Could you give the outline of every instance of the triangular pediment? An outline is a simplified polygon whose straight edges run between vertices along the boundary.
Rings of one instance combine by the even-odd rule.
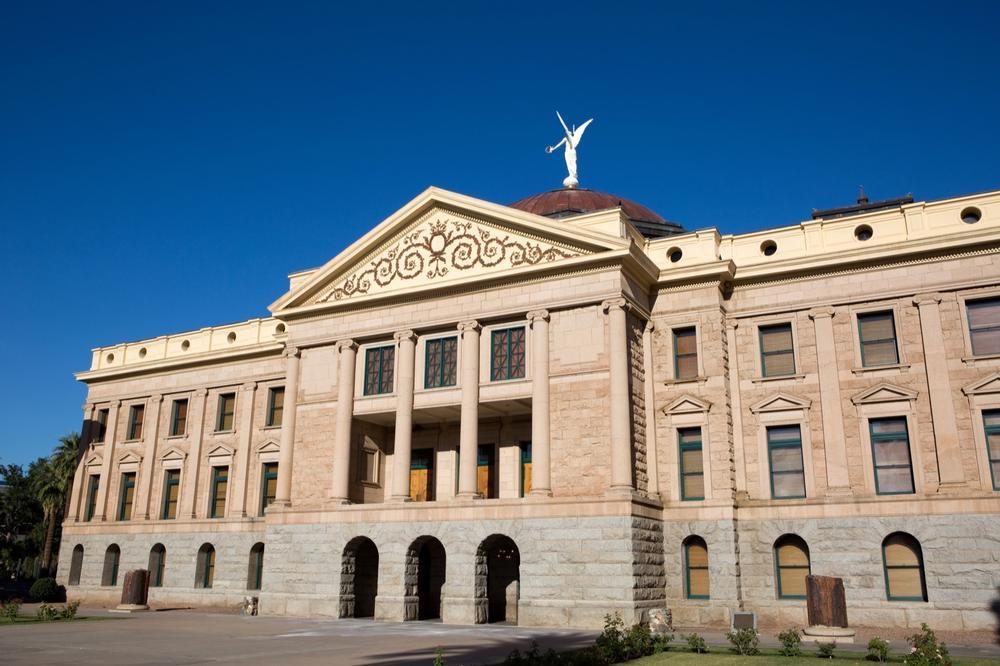
[[[986,377],[978,380],[966,386],[961,390],[967,395],[1000,393],[1000,373],[994,373]]]
[[[101,456],[95,453],[86,458],[84,463],[85,467],[89,468],[94,467],[99,467],[103,464],[103,460]]]
[[[129,451],[118,457],[118,465],[129,464],[138,464],[142,461],[142,456],[133,451]]]
[[[272,439],[257,446],[256,449],[257,454],[278,453],[280,450],[279,444]]]
[[[233,449],[223,445],[219,445],[211,449],[207,454],[209,458],[215,458],[230,457],[234,454]]]
[[[917,396],[917,392],[901,387],[885,383],[880,383],[852,397],[852,402],[857,405],[866,404],[915,400]]]
[[[710,411],[711,403],[702,400],[688,394],[686,394],[676,399],[665,407],[664,406],[663,413],[668,414],[704,413]]]
[[[170,447],[161,457],[161,462],[183,462],[186,457],[185,453],[176,448]]]
[[[294,288],[269,307],[273,312],[367,301],[429,289],[445,288],[551,269],[560,261],[570,267],[598,254],[616,250],[627,252],[629,245],[624,239],[589,230],[575,228],[537,215],[434,188],[430,188],[327,263],[296,282]]]
[[[751,413],[759,413],[808,409],[811,403],[808,399],[784,393],[778,393],[755,403],[750,406]]]

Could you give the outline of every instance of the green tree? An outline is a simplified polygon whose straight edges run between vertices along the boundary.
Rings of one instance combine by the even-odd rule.
[[[0,494],[0,575],[7,581],[20,577],[23,563],[39,554],[39,542],[35,539],[36,527],[42,520],[43,510],[35,496],[29,478],[20,465],[0,465],[0,473],[7,486],[7,490]]]
[[[68,510],[74,474],[79,457],[80,437],[78,433],[72,433],[61,438],[59,443],[49,458],[36,461],[29,470],[29,475],[36,498],[43,508],[43,518],[45,525],[45,533],[41,559],[42,576],[51,575],[53,553],[57,552],[57,529]]]

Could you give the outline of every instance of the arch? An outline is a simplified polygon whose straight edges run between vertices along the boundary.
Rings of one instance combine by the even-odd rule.
[[[412,542],[406,552],[404,580],[405,607],[404,616],[406,620],[414,620],[437,619],[441,617],[442,593],[446,578],[446,552],[440,541],[434,537],[425,535],[419,537]]]
[[[163,543],[156,543],[150,550],[148,567],[149,575],[149,587],[162,587],[164,578],[166,552]]]
[[[112,544],[106,549],[102,574],[101,586],[116,586],[118,577],[121,552],[120,547],[116,544]]]
[[[262,579],[265,545],[261,542],[257,542],[250,548],[247,582],[247,590],[260,590],[262,585]]]
[[[517,545],[510,537],[500,534],[493,534],[484,539],[477,548],[475,560],[475,583],[476,623],[490,623],[505,622],[516,624],[518,620],[519,582],[520,553]]]
[[[72,552],[69,577],[68,578],[68,585],[72,586],[81,584],[80,583],[84,553],[84,548],[82,544],[77,544],[74,548]]]
[[[710,591],[709,555],[706,541],[698,535],[690,535],[683,542],[684,572],[685,572],[684,585],[685,598],[692,599],[710,599]]]
[[[196,569],[195,588],[209,589],[213,587],[216,561],[216,554],[214,546],[209,543],[204,543],[199,549],[197,559]]]
[[[806,577],[811,571],[811,564],[808,546],[802,538],[794,534],[787,534],[778,538],[774,544],[775,569],[777,594],[778,598],[795,599],[806,599]]]
[[[883,564],[887,601],[919,601],[924,602],[928,601],[921,545],[916,538],[906,532],[896,532],[887,536],[882,543]]]
[[[379,551],[372,540],[362,535],[349,540],[342,553],[342,561],[340,591],[340,617],[351,617],[355,618],[374,617],[378,583]]]

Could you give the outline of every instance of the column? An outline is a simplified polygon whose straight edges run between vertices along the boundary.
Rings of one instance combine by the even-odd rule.
[[[257,386],[257,382],[248,382],[241,387],[238,403],[240,410],[240,418],[236,427],[238,432],[238,440],[233,469],[231,473],[232,502],[227,502],[227,512],[229,517],[247,517],[246,502],[247,492],[249,481],[253,425],[254,404]]]
[[[150,497],[152,492],[152,478],[159,435],[161,407],[163,402],[163,395],[157,394],[152,396],[148,402],[149,418],[145,421],[148,425],[144,430],[145,447],[137,482],[136,503],[139,510],[135,513],[138,520],[149,520]]]
[[[550,407],[549,358],[549,312],[544,309],[528,312],[527,318],[530,323],[532,334],[531,360],[532,358],[532,483],[531,496],[551,496]],[[517,460],[518,470],[521,463]]]
[[[393,456],[393,471],[391,501],[405,502],[410,500],[410,476],[412,433],[413,429],[412,417],[414,394],[415,350],[416,334],[412,331],[408,330],[395,333],[394,338],[397,344],[396,399],[396,414]]]
[[[938,293],[917,295],[913,302],[918,307],[933,427],[940,484],[964,484],[965,480],[950,381],[946,351],[944,344],[939,305],[943,297]]]
[[[655,405],[653,343],[652,336],[655,326],[652,321],[648,321],[643,331],[644,373],[644,393],[646,428],[646,441],[648,484],[648,496],[658,500],[660,495],[659,484],[658,451],[656,433],[656,410]]]
[[[190,428],[192,438],[181,482],[181,504],[179,517],[188,518],[197,518],[196,498],[201,464],[201,451],[204,434],[205,411],[208,391],[204,389],[199,389],[194,392],[194,399],[191,406],[188,422],[194,428]]]
[[[115,451],[115,446],[118,434],[118,415],[121,404],[121,400],[115,400],[110,402],[107,430],[103,447],[101,473],[96,501],[95,514],[91,520],[100,522],[105,520],[107,499],[112,467],[112,461]]]
[[[275,505],[284,506],[290,505],[293,457],[300,364],[300,350],[294,347],[289,347],[284,351],[286,362],[285,388],[279,456],[278,477],[276,487]]]
[[[66,522],[79,522],[79,508],[82,494],[86,485],[85,466],[86,454],[89,450],[92,436],[94,419],[96,412],[96,405],[92,403],[83,404],[84,418],[81,430],[81,443],[74,472],[73,483],[70,494],[70,502],[65,519]]]
[[[349,503],[351,432],[353,416],[357,347],[355,341],[348,339],[337,342],[338,362],[337,399],[334,436],[334,473],[331,497],[334,501],[345,504]]]
[[[601,306],[608,316],[609,328],[609,364],[610,386],[609,405],[610,419],[611,475],[610,493],[614,494],[631,495],[633,488],[631,440],[629,410],[629,361],[627,331],[627,310],[629,306],[623,297],[606,301]]]
[[[809,317],[813,320],[816,344],[817,366],[820,390],[827,485],[827,494],[850,494],[851,490],[849,477],[847,449],[844,428],[844,420],[832,318],[836,315],[833,307],[818,307],[809,311]]]
[[[461,393],[461,412],[459,444],[459,491],[457,497],[463,499],[470,499],[478,497],[476,476],[477,472],[479,416],[479,395],[480,373],[479,367],[480,351],[480,324],[475,321],[467,321],[459,324],[458,328],[461,339],[461,362],[462,366]]]

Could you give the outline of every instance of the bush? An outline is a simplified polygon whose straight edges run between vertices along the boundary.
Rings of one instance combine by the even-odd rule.
[[[868,643],[866,659],[871,661],[884,662],[888,661],[889,655],[889,646],[888,642],[875,635]]]
[[[687,642],[689,650],[695,653],[701,654],[709,652],[709,648],[703,638],[698,633],[692,633],[683,637]]]
[[[727,632],[727,639],[731,642],[733,646],[731,650],[739,655],[748,656],[759,655],[759,633],[754,629],[748,628]]]
[[[674,638],[673,632],[668,634],[653,635],[653,653],[658,654],[669,650],[670,644]]]
[[[67,620],[75,619],[80,603],[79,599],[66,604],[60,611],[60,619]]]
[[[944,642],[938,644],[935,633],[926,623],[922,623],[921,632],[913,635],[907,639],[911,646],[911,653],[904,658],[904,663],[913,666],[951,666],[952,662]]]
[[[0,604],[0,615],[9,622],[13,623],[18,615],[21,604],[20,599],[12,599],[4,604]]]
[[[61,602],[66,600],[66,592],[64,587],[57,584],[54,578],[39,578],[30,587],[29,594],[32,599],[43,602]]]
[[[530,649],[525,653],[515,650],[502,662],[506,666],[604,666],[604,662],[596,648],[592,647],[573,652],[557,653],[551,649],[542,653],[536,641],[532,641]]]
[[[56,608],[48,604],[42,603],[35,613],[38,620],[46,622],[59,619],[60,611]]]
[[[635,659],[653,654],[654,650],[654,641],[650,630],[648,626],[643,624],[634,624],[624,636],[624,644],[627,660]]]
[[[618,614],[612,615],[605,615],[605,625],[601,634],[596,640],[596,647],[604,662],[610,664],[619,663],[625,660],[627,652],[625,641],[625,635],[624,622]]]
[[[778,650],[782,656],[791,657],[799,656],[802,654],[800,646],[801,642],[801,636],[797,630],[790,629],[778,634],[778,638],[783,646]]]
[[[834,657],[834,651],[836,648],[836,642],[831,642],[829,643],[817,643],[818,651],[818,655],[820,658],[833,659]]]

